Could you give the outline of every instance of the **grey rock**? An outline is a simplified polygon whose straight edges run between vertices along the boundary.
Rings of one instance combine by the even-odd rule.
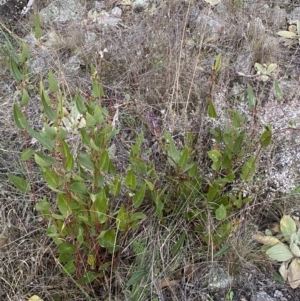
[[[294,72],[291,72],[290,74],[290,78],[288,79],[282,79],[281,83],[280,81],[280,86],[282,90],[285,100],[291,101],[297,97],[299,97],[299,83],[296,77],[298,75]]]
[[[283,29],[286,25],[286,22],[287,14],[285,9],[281,9],[278,5],[276,5],[273,10],[272,21],[273,19],[273,25],[275,30]]]
[[[248,8],[252,5],[261,4],[261,1],[259,0],[245,0],[243,4],[244,4],[245,8]]]
[[[14,20],[16,20],[20,17],[21,13],[21,12],[27,4],[27,0],[0,0],[0,19],[2,23],[4,21],[9,23],[13,21]]]
[[[272,63],[277,61],[277,57],[275,52],[271,50],[278,48],[278,38],[276,37],[266,35],[263,40],[262,51],[264,54],[264,60],[268,63]]]
[[[94,7],[95,9],[98,13],[102,11],[101,10],[104,8],[104,3],[105,5],[104,1],[95,1]]]
[[[84,65],[84,63],[76,56],[74,56],[70,58],[64,65],[65,74],[70,77],[78,75],[78,74],[80,70],[80,65]]]
[[[42,21],[46,23],[55,22],[66,22],[73,19],[80,19],[83,15],[84,13],[83,4],[81,0],[67,0],[69,1],[61,0],[55,0],[45,8],[41,10],[40,14]]]
[[[26,15],[33,7],[35,0],[29,0],[26,6],[22,9],[21,14],[22,15]]]
[[[243,85],[237,82],[234,82],[233,85],[232,89],[230,90],[228,94],[228,98],[234,97],[232,98],[236,99],[239,99],[240,101],[244,101],[245,95],[245,85]]]
[[[260,20],[262,19],[258,17],[254,19],[254,29],[257,35],[260,36],[264,35],[266,30],[262,20]]]
[[[0,0],[0,6],[2,6],[6,4],[8,4],[12,6],[10,7],[15,7],[17,9],[23,8],[27,4],[28,0]]]
[[[89,31],[85,34],[85,38],[86,44],[91,44],[93,43],[94,45],[96,40],[97,42],[97,37],[96,33],[92,32],[89,32]]]
[[[246,51],[242,51],[239,56],[238,56],[236,61],[235,66],[236,71],[244,74],[247,75],[251,74],[251,70],[253,66],[253,64],[251,54],[247,53]]]
[[[264,40],[264,45],[266,46],[263,46],[268,48],[267,50],[266,48],[266,52],[269,48],[269,50],[278,47],[278,39],[277,37],[267,36]]]
[[[120,17],[122,16],[122,9],[118,7],[116,7],[112,9],[111,14],[112,15],[119,18]]]
[[[16,90],[13,95],[13,99],[15,103],[16,102],[18,101],[22,98],[22,94],[21,90]]]
[[[33,74],[45,74],[47,73],[47,69],[44,67],[47,66],[47,63],[45,58],[41,56],[39,56],[32,60],[30,67]]]
[[[138,10],[143,9],[147,6],[148,2],[147,0],[135,0],[132,4],[133,11],[134,10]]]
[[[288,13],[288,21],[290,22],[299,20],[300,22],[300,7],[297,7],[293,9],[289,15]]]
[[[109,26],[115,26],[119,24],[121,20],[121,19],[113,15],[111,15],[107,12],[105,11],[101,11],[101,13],[98,13],[94,10],[90,10],[88,13],[88,19],[83,20],[83,24],[88,24],[92,25],[90,29],[91,29],[96,26],[100,25]]]
[[[32,45],[36,44],[37,41],[33,34],[30,34],[28,35],[24,38],[24,40],[28,45],[34,46]]]
[[[287,298],[285,298],[282,292],[278,290],[277,289],[274,293],[274,297],[280,300],[281,301],[287,301]]]
[[[233,277],[229,276],[223,268],[219,267],[213,267],[210,272],[208,276],[209,278],[208,288],[212,291],[217,291],[229,288],[233,281]]]
[[[275,301],[272,297],[265,292],[263,291],[259,291],[261,292],[258,292],[251,297],[251,301]]]
[[[196,18],[192,21],[193,25],[197,28],[203,28],[204,25],[206,27],[206,31],[210,33],[211,34],[222,34],[226,26],[225,22],[223,22],[219,16],[215,14],[208,15],[204,12],[200,12],[200,13],[197,18]]]

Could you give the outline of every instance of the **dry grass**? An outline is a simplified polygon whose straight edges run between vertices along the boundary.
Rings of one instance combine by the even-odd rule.
[[[59,82],[65,88],[65,94],[70,96],[79,90],[86,94],[89,90],[89,64],[97,65],[106,92],[111,94],[115,102],[127,92],[132,100],[120,110],[119,126],[123,139],[117,142],[117,166],[121,170],[128,158],[129,146],[140,130],[145,131],[147,144],[150,148],[160,134],[151,132],[148,123],[150,113],[155,111],[162,131],[166,129],[172,132],[180,145],[186,132],[195,131],[200,138],[196,147],[199,163],[205,173],[210,163],[204,159],[209,148],[209,122],[206,118],[206,102],[211,86],[209,79],[214,58],[218,53],[223,52],[223,66],[214,91],[217,101],[216,106],[221,112],[230,106],[244,110],[245,106],[235,98],[231,103],[227,98],[236,83],[246,88],[247,77],[237,76],[236,71],[253,72],[253,63],[278,63],[280,70],[277,78],[283,78],[290,68],[285,69],[286,49],[281,49],[275,37],[270,37],[269,30],[279,30],[270,17],[262,28],[256,17],[266,18],[262,13],[263,1],[259,1],[249,9],[243,8],[240,1],[224,0],[222,5],[210,10],[203,1],[161,1],[160,7],[152,14],[145,12],[136,13],[128,10],[125,14],[122,26],[101,28],[88,39],[86,29],[75,23],[66,24],[63,28],[55,27],[45,28],[46,36],[42,43],[30,43],[32,55],[43,62],[42,70],[34,69],[31,77],[33,104],[29,109],[30,120],[38,127],[40,113],[36,108],[38,79],[45,76],[49,66],[54,70]],[[19,154],[29,142],[24,140],[14,125],[11,115],[11,108],[17,97],[15,92],[18,87],[13,83],[3,56],[0,62],[3,66],[1,70],[0,123],[1,132],[0,143],[0,237],[9,238],[0,251],[0,300],[22,301],[35,294],[46,300],[159,300],[191,300],[182,286],[187,279],[177,271],[199,264],[197,271],[203,273],[217,263],[225,268],[229,274],[237,274],[240,270],[251,271],[258,265],[265,270],[271,266],[261,253],[251,251],[256,246],[251,242],[252,225],[260,225],[274,219],[270,213],[277,203],[286,211],[298,206],[296,202],[290,202],[291,196],[283,198],[282,194],[291,190],[298,175],[295,170],[291,182],[277,179],[276,167],[278,154],[290,154],[294,146],[284,137],[274,144],[272,153],[265,152],[258,177],[262,179],[248,189],[255,201],[235,215],[227,218],[240,223],[227,243],[233,247],[220,258],[214,259],[215,250],[212,243],[205,245],[191,229],[191,225],[183,218],[189,209],[199,206],[198,200],[183,200],[182,209],[174,216],[169,217],[163,222],[157,223],[150,205],[147,211],[149,218],[129,239],[128,247],[122,252],[120,263],[116,270],[108,271],[103,287],[81,287],[69,278],[60,274],[54,247],[46,236],[41,222],[34,209],[35,201],[49,193],[40,180],[40,171],[34,166],[31,170],[19,161]],[[269,117],[275,125],[280,118],[279,109],[271,105],[271,96],[260,85],[252,81],[261,102],[258,108],[258,115]],[[19,194],[6,178],[8,173],[34,178],[35,198]],[[148,273],[137,289],[136,299],[131,299],[133,293],[125,284],[137,269],[145,269]],[[184,245],[178,254],[172,254],[172,249],[183,231],[188,233]],[[204,20],[197,22],[196,6],[207,12]],[[80,61],[80,68],[70,73],[73,55]],[[161,289],[160,285],[164,278],[177,284]],[[208,233],[217,225],[212,221],[204,224]],[[288,166],[298,162],[296,148]],[[197,284],[191,277],[199,279],[196,272],[189,275],[190,282]],[[99,65],[99,51],[107,50]],[[24,21],[24,28],[29,32],[31,27]],[[287,88],[284,92],[288,97],[292,90]],[[285,190],[281,189],[281,185],[291,185]],[[214,18],[220,20],[217,24],[211,23]],[[241,55],[246,54],[249,59],[245,61]],[[283,153],[277,149],[284,143],[283,149]],[[259,207],[260,215],[254,215]],[[281,217],[275,212],[275,219]],[[205,299],[205,289],[201,293]]]

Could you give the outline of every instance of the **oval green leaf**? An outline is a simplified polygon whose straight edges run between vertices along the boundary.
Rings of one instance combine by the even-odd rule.
[[[148,274],[148,271],[144,270],[140,270],[136,272],[130,277],[130,278],[126,284],[127,288],[128,287],[141,281],[142,278]]]
[[[217,220],[221,220],[227,217],[227,211],[224,205],[220,205],[216,210],[215,213],[215,217],[216,215]]]
[[[126,230],[129,221],[128,220],[128,214],[124,205],[123,203],[121,206],[121,207],[118,212],[116,220],[117,229],[122,232]]]
[[[103,172],[107,172],[109,168],[110,162],[110,160],[109,155],[107,150],[104,150],[101,155],[99,161],[100,159],[100,170]]]
[[[126,187],[127,187],[132,190],[134,190],[136,187],[137,183],[136,178],[132,170],[129,170],[125,179],[125,183]]]
[[[76,248],[73,244],[65,242],[65,243],[60,244],[58,248],[57,252],[61,254],[63,253],[70,254],[76,254]]]
[[[24,179],[17,176],[15,176],[11,174],[9,174],[8,177],[10,180],[21,192],[26,193],[30,192],[31,188],[29,183]]]
[[[49,139],[44,137],[40,134],[39,133],[34,131],[34,130],[27,126],[28,127],[25,127],[27,131],[28,131],[30,135],[41,143],[44,147],[50,151],[52,151],[54,147],[54,142]]]
[[[12,72],[14,79],[18,82],[22,81],[23,79],[23,74],[21,73],[19,68],[15,60],[11,57],[10,58],[10,68]]]
[[[278,35],[285,38],[292,39],[297,37],[297,34],[293,33],[295,32],[287,31],[281,31],[277,32]]]
[[[51,69],[48,73],[49,86],[50,92],[52,92],[53,93],[58,91],[59,89],[58,84],[57,86],[57,82],[52,70]]]
[[[92,171],[94,170],[94,166],[92,160],[91,160],[89,155],[88,154],[80,153],[77,158],[78,158],[79,164],[84,167],[88,169],[88,170],[92,170]]]
[[[34,158],[35,156],[35,160],[38,165],[42,167],[48,167],[56,164],[56,163],[55,159],[49,156],[45,155],[41,153],[35,153]]]
[[[59,210],[62,215],[66,218],[72,214],[72,211],[70,207],[69,209],[68,202],[69,201],[65,195],[61,194],[59,194],[57,204]]]
[[[178,240],[174,246],[173,247],[171,251],[173,259],[177,254],[178,254],[185,240],[186,234],[185,230],[184,232],[182,232]]]
[[[216,118],[217,116],[217,115],[213,102],[210,100],[208,103],[208,116],[212,118]]]
[[[28,123],[25,116],[16,104],[14,104],[13,109],[13,115],[14,121],[16,125],[19,129],[23,129],[28,127]]]
[[[146,189],[146,184],[145,184],[134,194],[133,199],[133,204],[136,209],[139,208],[143,201],[145,195]]]
[[[22,98],[20,104],[22,106],[26,106],[29,102],[30,98],[28,93],[26,89],[23,89],[22,94]]]
[[[21,161],[29,161],[34,152],[31,148],[29,148],[25,149],[21,154],[21,158],[20,156]]]
[[[287,242],[290,242],[290,238],[293,233],[296,233],[297,229],[296,225],[294,221],[290,216],[286,215],[284,215],[280,221],[280,227],[281,233],[282,233],[284,237]]]
[[[245,164],[244,164],[242,168],[242,172],[240,176],[242,180],[246,181],[250,181],[252,178],[256,170],[255,157],[253,156],[251,156]]]
[[[118,249],[116,245],[116,234],[114,229],[110,229],[110,230],[101,232],[98,238],[98,241],[100,245],[101,246],[108,249],[109,253],[111,253],[111,254]]]
[[[74,192],[82,194],[86,194],[87,193],[87,189],[84,183],[76,181],[74,182],[73,182],[69,185],[69,189]]]
[[[274,81],[275,96],[278,101],[281,101],[283,97],[283,94],[280,86],[277,80]]]
[[[290,250],[286,245],[282,244],[276,244],[266,251],[266,254],[271,258],[278,261],[283,262],[292,259],[294,256]]]

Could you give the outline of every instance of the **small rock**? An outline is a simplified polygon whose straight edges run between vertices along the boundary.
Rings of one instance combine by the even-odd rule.
[[[210,15],[208,15],[204,12],[197,13],[196,11],[190,15],[195,16],[190,20],[191,24],[190,25],[200,29],[201,28],[205,25],[206,30],[209,35],[217,34],[218,35],[223,35],[225,30],[228,26],[225,21],[221,19],[218,15],[213,13]]]
[[[245,51],[241,51],[236,60],[235,67],[236,71],[247,75],[251,74],[251,70],[253,65],[251,54],[250,54]]]
[[[98,12],[99,14],[104,7],[104,3],[105,5],[104,1],[95,1],[94,7],[97,12]]]
[[[27,35],[24,39],[25,42],[29,45],[33,45],[37,43],[37,41],[33,34],[28,34],[30,35]]]
[[[32,74],[46,74],[46,70],[48,70],[44,67],[47,66],[47,63],[45,58],[41,56],[37,56],[39,57],[34,58],[30,66]]]
[[[134,11],[136,11],[143,10],[146,6],[148,1],[146,0],[136,0],[132,3],[132,7]]]
[[[53,22],[65,22],[74,19],[78,19],[82,17],[84,13],[84,9],[82,9],[82,4],[80,0],[67,0],[69,1],[61,0],[56,0],[51,3],[45,8],[41,10],[40,14],[42,21],[46,23]]]
[[[300,7],[295,7],[289,15],[288,13],[288,19],[289,23],[293,21],[295,21],[300,20]]]
[[[274,26],[276,30],[282,29],[286,26],[286,22],[287,14],[285,9],[281,9],[278,5],[276,5],[273,10],[273,15],[272,17]]]
[[[257,36],[261,36],[264,35],[266,30],[262,20],[260,20],[262,19],[258,17],[256,18],[255,18],[253,23],[254,27],[253,29],[257,35]]]
[[[252,301],[275,301],[272,297],[265,292],[264,291],[260,291],[260,292],[255,293],[257,294],[252,295],[251,300]]]
[[[97,41],[97,37],[96,33],[92,32],[88,32],[90,31],[86,32],[85,37],[85,43],[87,44],[91,43],[95,43],[96,39]]]
[[[111,10],[111,15],[112,15],[119,18],[122,16],[122,9],[118,7],[116,7]]]
[[[95,10],[90,10],[88,13],[88,18],[83,20],[82,23],[83,24],[92,24],[96,25],[96,24],[100,25],[109,26],[116,26],[121,20],[121,19],[113,15],[112,15],[105,11],[101,11],[101,13],[97,13],[97,11]]]
[[[21,90],[16,90],[14,93],[13,98],[14,102],[16,102],[21,99],[22,95],[22,94]]]
[[[277,289],[274,293],[274,297],[279,299],[281,301],[287,301],[287,298],[285,298],[282,292],[278,290]]]
[[[28,1],[26,0],[0,0],[0,18],[1,22],[5,20],[7,23],[7,21],[11,21],[16,18],[19,18],[21,14],[21,12],[26,6]]]
[[[76,76],[78,73],[80,69],[80,65],[84,65],[84,63],[76,56],[74,56],[70,58],[64,65],[65,74],[68,76]]]
[[[214,291],[218,291],[223,289],[227,289],[231,285],[233,281],[233,277],[229,276],[224,269],[220,267],[215,267],[217,268],[212,268],[209,274],[209,280],[210,278],[208,285],[209,290]]]

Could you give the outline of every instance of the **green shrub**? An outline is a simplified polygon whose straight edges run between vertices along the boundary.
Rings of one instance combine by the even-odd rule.
[[[56,201],[48,200],[45,195],[42,200],[36,203],[36,210],[42,214],[47,235],[52,238],[57,246],[58,259],[64,273],[70,274],[80,283],[88,283],[100,278],[118,264],[120,252],[126,244],[132,230],[136,229],[146,217],[145,208],[153,203],[154,217],[164,223],[168,223],[168,217],[183,213],[187,221],[198,226],[191,229],[199,233],[206,233],[202,238],[207,243],[213,241],[216,246],[220,246],[229,236],[232,226],[229,216],[251,201],[251,197],[243,197],[242,187],[251,181],[256,171],[256,163],[259,158],[260,149],[269,145],[272,135],[271,128],[267,126],[262,134],[251,142],[245,127],[245,118],[237,111],[230,109],[231,123],[225,130],[220,127],[210,129],[216,143],[208,154],[212,164],[209,175],[201,175],[193,145],[194,138],[192,133],[187,134],[185,145],[179,150],[170,132],[162,133],[162,139],[158,142],[163,168],[158,168],[154,162],[149,162],[144,156],[147,150],[143,149],[144,133],[140,134],[131,148],[128,165],[125,174],[116,169],[114,162],[110,155],[110,147],[115,136],[118,132],[108,110],[100,105],[103,94],[103,90],[94,68],[91,68],[92,80],[91,79],[92,93],[90,98],[86,99],[79,93],[69,101],[60,88],[52,71],[48,73],[48,91],[40,82],[40,94],[44,125],[43,130],[37,131],[30,127],[26,115],[21,108],[26,108],[31,97],[27,91],[29,68],[27,62],[29,58],[29,51],[25,43],[19,61],[11,57],[11,69],[14,77],[22,89],[23,95],[19,105],[14,105],[13,115],[16,125],[26,135],[28,134],[40,143],[40,150],[28,148],[21,153],[21,160],[31,162],[33,157],[36,164],[40,166],[45,183],[57,196]],[[32,183],[10,174],[9,179],[24,193],[30,192]],[[221,67],[221,54],[214,64],[211,78],[214,82]],[[208,105],[208,116],[212,118],[218,117],[213,102],[209,98]],[[216,223],[216,230],[207,235],[206,226],[211,222],[208,212]],[[172,252],[175,257],[185,241],[185,232]],[[80,138],[79,150],[73,147],[72,141],[73,137]],[[248,153],[254,143],[260,143],[259,147],[255,154]],[[236,192],[229,187],[238,180],[240,187]],[[249,96],[254,102],[250,89]]]
[[[117,131],[110,121],[108,111],[97,104],[97,100],[103,96],[102,86],[97,82],[97,78],[93,77],[93,98],[89,101],[84,101],[80,95],[76,95],[74,103],[64,103],[64,97],[60,91],[51,70],[49,76],[49,89],[54,96],[51,100],[41,83],[41,96],[44,113],[44,129],[38,133],[29,126],[25,116],[17,105],[14,106],[14,119],[19,128],[26,131],[41,144],[44,150],[40,152],[29,148],[22,152],[21,157],[23,161],[28,161],[34,156],[35,161],[41,168],[43,177],[49,188],[57,194],[56,205],[45,197],[36,204],[36,209],[43,215],[45,223],[49,225],[46,231],[56,244],[60,262],[65,273],[74,274],[80,283],[89,282],[103,275],[104,271],[109,268],[112,262],[117,263],[118,253],[125,244],[128,233],[132,228],[136,228],[140,220],[145,219],[145,214],[137,211],[143,200],[146,189],[146,183],[137,180],[135,175],[130,166],[125,177],[121,178],[109,156],[109,146]],[[73,135],[81,136],[81,149],[75,152],[69,139]],[[117,200],[122,188],[127,191],[122,196],[121,206],[117,206]],[[66,109],[66,105],[71,106],[70,114]]]

